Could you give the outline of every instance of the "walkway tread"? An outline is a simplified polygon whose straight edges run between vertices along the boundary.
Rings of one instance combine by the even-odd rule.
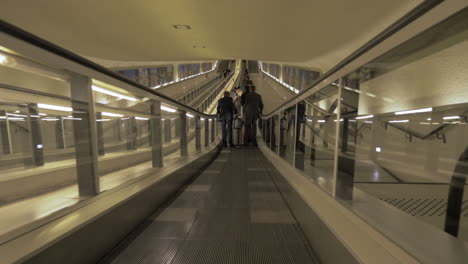
[[[163,263],[170,264],[249,263],[298,263],[318,263],[307,241],[265,167],[265,159],[259,150],[254,148],[234,149],[230,152],[223,151],[218,158],[189,185],[169,204],[148,220],[144,229],[127,242],[119,254],[115,255],[111,261],[113,264],[130,263]]]

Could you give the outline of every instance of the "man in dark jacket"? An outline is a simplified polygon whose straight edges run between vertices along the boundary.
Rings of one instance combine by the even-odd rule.
[[[249,137],[254,146],[256,143],[256,122],[263,110],[264,105],[263,104],[261,95],[255,92],[255,86],[251,85],[249,88],[249,93],[245,97],[245,101],[243,106],[245,113],[245,122],[244,143],[246,146],[249,141]]]
[[[219,119],[222,123],[222,132],[223,146],[225,147],[229,146],[233,146],[232,126],[234,114],[238,113],[234,105],[233,100],[230,96],[230,92],[226,91],[224,93],[224,97],[219,100],[217,108],[217,114]]]

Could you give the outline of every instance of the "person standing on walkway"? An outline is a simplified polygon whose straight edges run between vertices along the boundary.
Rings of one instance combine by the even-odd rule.
[[[230,96],[230,92],[225,90],[224,97],[218,101],[217,112],[218,118],[222,123],[222,133],[223,147],[233,146],[233,141],[232,128],[233,118],[237,111],[234,105],[233,100]]]
[[[264,107],[261,95],[255,92],[255,86],[251,85],[249,88],[249,93],[245,97],[245,101],[243,107],[244,107],[245,115],[244,114],[245,120],[244,145],[247,145],[250,140],[255,147],[257,145],[256,138],[256,124],[258,118],[262,112]]]

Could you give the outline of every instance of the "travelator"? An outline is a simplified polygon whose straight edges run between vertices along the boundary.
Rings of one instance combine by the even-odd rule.
[[[392,34],[381,34],[361,50],[325,74],[311,87],[264,116],[259,123],[259,149],[252,148],[225,150],[219,148],[219,123],[216,118],[124,77],[12,26],[2,23],[1,43],[2,47],[2,70],[10,70],[8,76],[2,75],[1,98],[5,106],[4,119],[19,127],[14,132],[25,133],[21,140],[30,155],[26,157],[28,174],[22,175],[12,167],[0,185],[8,186],[1,191],[22,191],[24,195],[15,197],[8,215],[19,209],[24,210],[23,218],[33,214],[33,220],[13,227],[0,235],[0,258],[2,263],[130,263],[142,261],[171,261],[177,263],[464,263],[467,258],[467,245],[452,236],[425,224],[356,188],[354,178],[358,178],[356,156],[367,155],[376,162],[392,144],[386,145],[377,140],[358,141],[368,136],[368,131],[381,136],[386,128],[404,131],[403,136],[410,143],[409,128],[400,126],[414,119],[419,123],[430,118],[443,120],[447,116],[458,116],[461,125],[466,104],[444,106],[433,111],[436,115],[413,118],[395,118],[394,112],[370,111],[365,115],[357,114],[364,101],[355,99],[364,88],[350,81],[363,74],[361,55],[371,62],[381,62],[376,54],[368,53],[375,47],[391,49],[394,45],[386,39]],[[47,148],[49,144],[61,145],[50,135],[61,135],[67,151],[56,153]],[[68,134],[56,133],[57,125],[46,131],[43,124],[62,120],[70,123],[63,128]],[[35,191],[49,177],[55,179],[62,176],[68,178],[52,186],[41,186],[41,191]],[[409,16],[400,21],[400,28],[418,17]],[[357,153],[359,142],[372,153]],[[456,123],[436,131],[453,131]],[[20,66],[19,59],[29,60],[31,64]],[[434,132],[435,138],[443,141],[442,133]],[[20,76],[15,67],[21,67],[22,78],[6,78]],[[62,158],[46,160],[49,153]],[[2,185],[9,180],[18,180],[14,185]],[[71,159],[68,164],[49,164]],[[381,96],[368,91],[370,99]],[[101,138],[121,138],[110,142]],[[440,19],[453,15],[447,11]],[[11,218],[11,222],[20,222],[21,218]],[[420,28],[411,33],[426,32]],[[389,102],[382,97],[380,103]]]

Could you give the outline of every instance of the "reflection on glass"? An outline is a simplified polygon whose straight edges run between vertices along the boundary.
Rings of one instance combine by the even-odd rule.
[[[286,161],[292,165],[294,165],[295,152],[295,148],[296,142],[295,143],[296,123],[296,113],[297,109],[296,104],[283,112],[282,123],[282,134],[281,132],[282,139],[282,143],[280,152],[280,156],[286,160]]]
[[[341,124],[340,149],[338,172],[347,187],[350,179],[354,178],[354,187],[364,191],[393,206],[400,210],[464,240],[468,241],[468,216],[466,212],[468,198],[465,189],[468,172],[467,160],[468,138],[467,114],[468,89],[466,89],[466,78],[468,39],[468,8],[356,70],[343,79],[341,115],[344,120]]]
[[[306,174],[316,181],[319,185],[330,193],[333,191],[334,177],[334,157],[337,121],[338,89],[336,85],[332,84],[327,86],[305,100],[305,117],[302,123],[304,127],[300,142],[304,145],[304,165],[303,169]]]

